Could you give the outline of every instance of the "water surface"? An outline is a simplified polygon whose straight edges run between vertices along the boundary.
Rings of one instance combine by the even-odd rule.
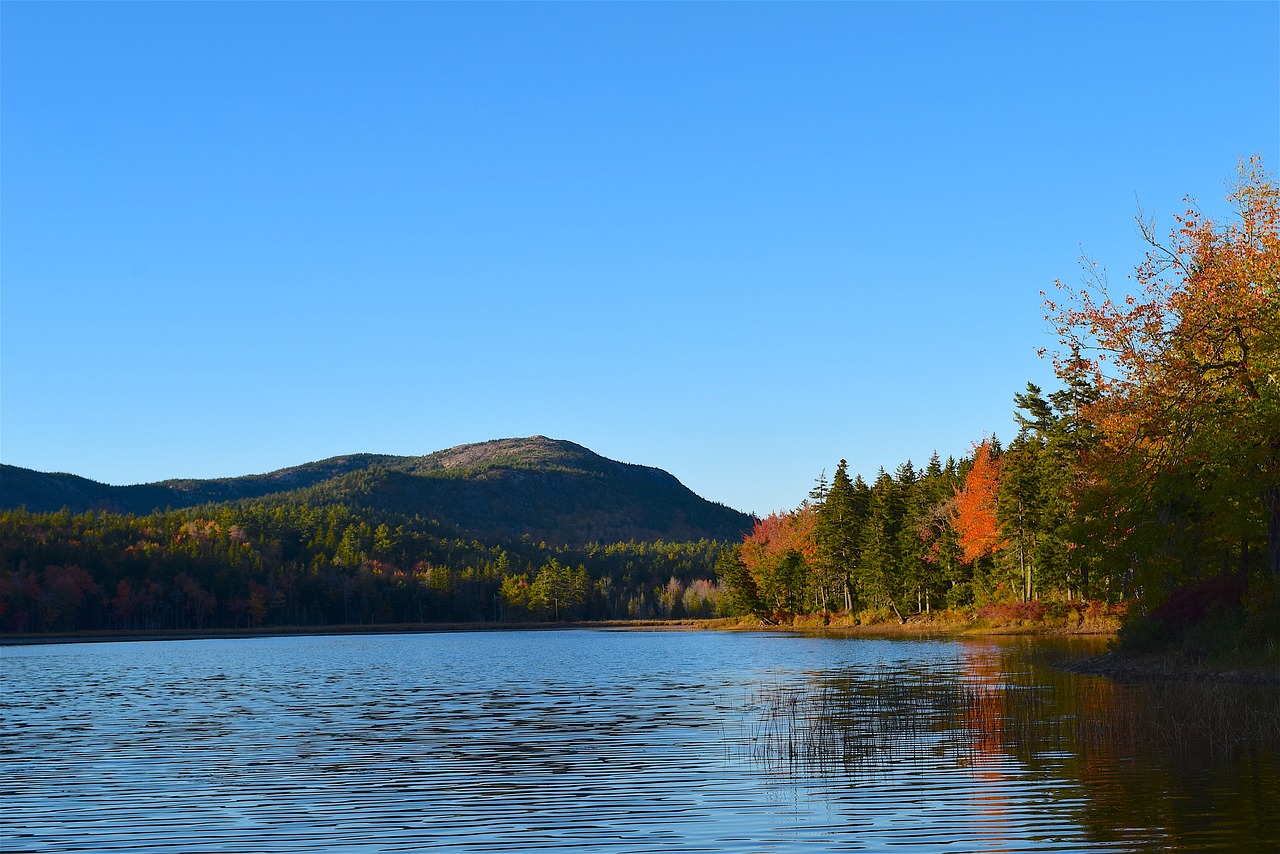
[[[842,640],[759,634],[566,631],[276,638],[10,647],[0,650],[0,768],[0,851],[338,852],[570,850],[628,851],[1169,851],[1264,850],[1280,847],[1280,732],[1273,731],[1280,700],[1274,690],[1215,687],[1198,698],[1194,687],[1129,686],[1059,673],[1043,665],[1062,650],[1049,645],[939,640]]]

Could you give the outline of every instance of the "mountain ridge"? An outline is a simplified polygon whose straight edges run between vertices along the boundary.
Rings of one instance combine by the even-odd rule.
[[[658,468],[611,460],[573,442],[537,436],[463,444],[420,456],[351,453],[259,474],[209,479],[176,479],[116,487],[68,473],[44,473],[0,463],[0,507],[41,512],[93,510],[141,515],[159,510],[248,501],[354,504],[394,514],[432,518],[463,533],[503,538],[529,536],[570,544],[628,540],[734,540],[751,527],[753,517],[696,495],[668,472]]]

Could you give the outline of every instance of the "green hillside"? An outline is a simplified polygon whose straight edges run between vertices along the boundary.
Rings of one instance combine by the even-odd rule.
[[[130,486],[111,486],[68,474],[49,474],[11,466],[0,466],[0,507],[40,512],[96,510],[140,515],[159,511],[264,498],[271,503],[340,504],[399,516],[428,518],[459,532],[488,539],[525,536],[567,546],[592,542],[737,540],[752,526],[751,516],[702,499],[664,470],[609,460],[573,442],[536,437],[467,444],[419,457],[364,454],[337,457],[258,475],[206,480],[174,480]]]

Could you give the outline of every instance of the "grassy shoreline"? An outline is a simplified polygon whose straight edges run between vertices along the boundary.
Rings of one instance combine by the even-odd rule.
[[[992,625],[976,622],[913,620],[903,624],[891,623],[857,624],[835,621],[823,623],[817,618],[799,618],[789,624],[771,625],[748,618],[713,618],[709,619],[623,620],[543,622],[460,622],[438,623],[350,624],[318,626],[277,626],[172,630],[111,630],[0,634],[0,646],[131,641],[256,638],[268,637],[466,632],[591,629],[649,631],[755,631],[833,636],[868,637],[980,636],[993,635],[1114,635],[1114,627],[1102,626],[1074,627],[1035,625]]]

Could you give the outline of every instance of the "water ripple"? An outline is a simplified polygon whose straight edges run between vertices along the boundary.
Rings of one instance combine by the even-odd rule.
[[[1135,851],[1170,841],[1156,822],[1096,826],[1085,819],[1097,802],[1092,788],[1127,782],[1113,768],[1092,767],[1093,782],[1072,770],[1083,759],[1070,743],[1046,742],[1024,757],[994,743],[978,723],[957,724],[957,695],[887,689],[884,673],[960,686],[974,667],[974,651],[956,643],[839,642],[749,635],[557,632],[163,642],[4,649],[0,682],[4,775],[0,782],[0,851],[347,852],[566,850],[787,852],[796,850]],[[834,691],[863,700],[837,708],[813,706]],[[1240,840],[1240,824],[1223,830],[1224,847]],[[1272,831],[1264,826],[1248,828],[1256,840]],[[1214,847],[1212,831],[1194,839]]]

